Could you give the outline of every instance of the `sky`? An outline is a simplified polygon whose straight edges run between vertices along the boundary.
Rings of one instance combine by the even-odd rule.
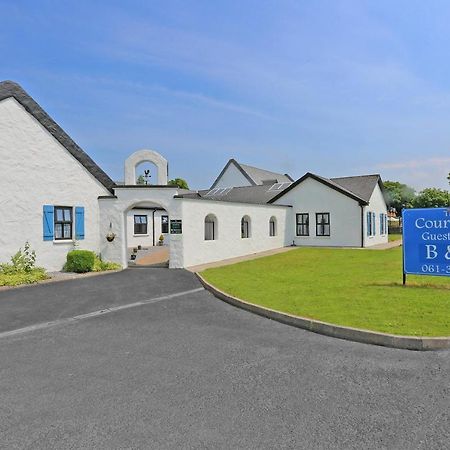
[[[0,30],[0,80],[16,80],[115,181],[123,179],[123,162],[131,152],[146,148],[158,151],[169,160],[170,177],[186,178],[191,188],[208,188],[229,158],[258,167],[289,174],[297,179],[308,171],[327,177],[380,173],[383,179],[405,182],[418,190],[428,187],[448,188],[447,175],[450,171],[450,1],[378,0],[296,0],[98,1],[0,0],[2,23]]]

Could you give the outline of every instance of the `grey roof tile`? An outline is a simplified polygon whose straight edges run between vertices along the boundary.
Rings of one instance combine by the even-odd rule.
[[[368,203],[377,184],[380,183],[380,174],[373,174],[371,175],[353,176],[347,177],[331,178],[330,180],[348,190],[348,191],[352,192],[363,199]]]
[[[242,174],[248,181],[250,185],[254,186],[257,185],[262,185],[264,182],[271,181],[275,183],[278,182],[293,182],[294,180],[287,174],[282,174],[257,168],[249,165],[241,164],[233,158],[229,160],[213,183],[211,189],[215,188],[220,179],[230,165],[233,164]]]
[[[273,181],[277,183],[287,182],[291,182],[293,181],[288,174],[282,174],[258,168],[244,164],[239,163],[242,168],[250,177],[256,184],[261,185],[266,181]]]

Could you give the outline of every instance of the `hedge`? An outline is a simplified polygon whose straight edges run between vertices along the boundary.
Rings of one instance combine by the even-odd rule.
[[[96,254],[94,252],[86,250],[73,250],[67,253],[67,261],[65,267],[65,271],[70,272],[83,273],[92,271],[94,267]]]

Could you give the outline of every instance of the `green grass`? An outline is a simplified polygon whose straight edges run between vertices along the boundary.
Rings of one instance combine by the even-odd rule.
[[[39,281],[44,280],[49,278],[44,269],[37,268],[27,272],[4,273],[0,273],[0,286],[14,286],[26,284],[31,284],[36,283]]]
[[[209,269],[202,273],[206,280],[225,292],[250,302],[283,312],[337,324],[401,335],[430,336],[450,336],[450,277],[409,276],[407,286],[402,287],[402,257],[401,248],[384,250],[299,248],[285,253],[222,267]]]
[[[391,242],[395,241],[400,240],[402,239],[402,235],[400,234],[389,234],[388,237],[389,242]]]

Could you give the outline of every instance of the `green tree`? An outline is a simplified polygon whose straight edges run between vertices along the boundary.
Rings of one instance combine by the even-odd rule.
[[[176,178],[168,181],[168,185],[175,186],[177,186],[182,189],[189,189],[189,187],[187,181],[181,178]]]
[[[442,189],[434,188],[427,188],[420,192],[416,197],[413,202],[413,206],[417,208],[422,208],[445,207],[450,206],[450,192]]]
[[[136,181],[136,184],[140,185],[144,185],[145,184],[145,180],[143,175],[141,175],[143,174],[139,175]]]
[[[388,206],[396,209],[397,213],[401,214],[402,208],[411,208],[413,204],[415,197],[415,190],[411,187],[405,184],[395,181],[385,181],[384,186],[386,195],[386,199]]]

